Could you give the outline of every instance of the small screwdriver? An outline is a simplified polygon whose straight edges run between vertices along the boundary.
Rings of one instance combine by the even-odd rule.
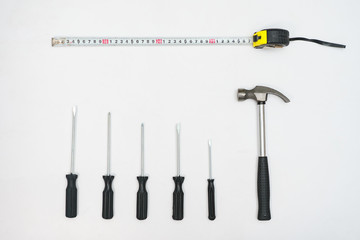
[[[146,219],[147,218],[148,198],[148,194],[146,188],[146,183],[148,179],[148,177],[144,175],[144,124],[141,124],[141,175],[137,177],[137,179],[139,183],[139,188],[137,194],[137,211],[136,215],[137,219],[142,220]]]
[[[105,183],[105,187],[103,191],[103,198],[102,213],[102,217],[105,219],[111,219],[113,216],[113,197],[112,182],[114,178],[114,176],[110,174],[110,170],[111,150],[111,114],[109,111],[108,115],[108,119],[107,140],[107,175],[104,175],[103,178]]]
[[[175,188],[173,194],[173,213],[172,218],[175,220],[182,220],[183,218],[184,204],[184,193],[182,188],[182,184],[183,184],[185,178],[184,177],[180,175],[180,124],[179,122],[176,126],[177,140],[177,176],[173,177],[173,179],[175,183]]]
[[[76,180],[78,176],[78,175],[74,174],[75,149],[76,128],[77,108],[78,107],[74,106],[72,112],[72,133],[71,154],[71,159],[70,174],[65,175],[67,179],[66,198],[66,209],[65,213],[66,217],[71,218],[73,218],[77,216],[77,195]]]
[[[212,177],[212,143],[210,139],[208,142],[209,160],[209,170],[208,189],[208,216],[209,220],[213,220],[216,218],[215,213],[215,191],[214,180]]]

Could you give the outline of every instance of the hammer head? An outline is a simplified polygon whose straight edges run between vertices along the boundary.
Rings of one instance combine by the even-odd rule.
[[[279,97],[286,103],[290,102],[290,100],[284,95],[280,92],[274,89],[268,87],[262,86],[256,86],[256,87],[250,90],[244,89],[238,89],[237,98],[238,96],[238,101],[243,101],[248,99],[252,99],[258,102],[259,104],[260,102],[264,103],[268,100],[267,99],[268,94],[272,94],[277,96]]]

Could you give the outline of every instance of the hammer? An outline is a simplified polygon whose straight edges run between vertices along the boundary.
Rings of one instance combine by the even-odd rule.
[[[238,89],[237,97],[239,101],[243,101],[248,99],[252,99],[257,101],[259,112],[259,127],[260,149],[258,160],[258,171],[257,184],[258,202],[259,206],[258,211],[258,220],[271,220],[270,207],[270,190],[269,177],[268,162],[266,154],[265,127],[265,104],[267,100],[268,94],[272,94],[279,97],[286,103],[291,102],[288,98],[280,92],[274,89],[268,87],[262,86],[257,86],[251,90],[243,89]]]

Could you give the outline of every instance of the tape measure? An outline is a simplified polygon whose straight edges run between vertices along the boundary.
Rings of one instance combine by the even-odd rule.
[[[171,37],[133,37],[135,38],[123,37],[56,37],[52,38],[52,46],[55,47],[84,46],[176,46],[221,45],[251,45],[257,49],[261,49],[265,47],[276,48],[281,48],[289,45],[289,42],[297,40],[308,41],[327,46],[341,48],[345,48],[345,45],[331,43],[315,39],[299,38],[289,38],[289,30],[279,29],[265,29],[258,32],[255,32],[252,37],[179,37],[175,38]]]

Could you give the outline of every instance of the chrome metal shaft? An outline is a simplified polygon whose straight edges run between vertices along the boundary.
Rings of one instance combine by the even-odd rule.
[[[77,110],[77,106],[74,106],[72,112],[72,134],[71,151],[71,160],[70,173],[74,174],[74,168],[75,156],[76,138],[76,126]]]
[[[260,144],[259,148],[260,148],[259,156],[261,157],[265,157],[266,155],[266,147],[265,130],[265,104],[261,103],[259,105],[258,103],[259,109],[259,136]]]
[[[208,142],[209,161],[209,179],[212,179],[212,143],[210,139]]]
[[[178,123],[176,127],[177,137],[177,176],[180,176],[180,123]]]
[[[107,128],[108,126],[107,133],[107,175],[110,176],[110,168],[111,152],[111,114],[109,111],[108,116],[108,124]]]
[[[144,176],[144,125],[142,122],[141,127],[141,176]]]

